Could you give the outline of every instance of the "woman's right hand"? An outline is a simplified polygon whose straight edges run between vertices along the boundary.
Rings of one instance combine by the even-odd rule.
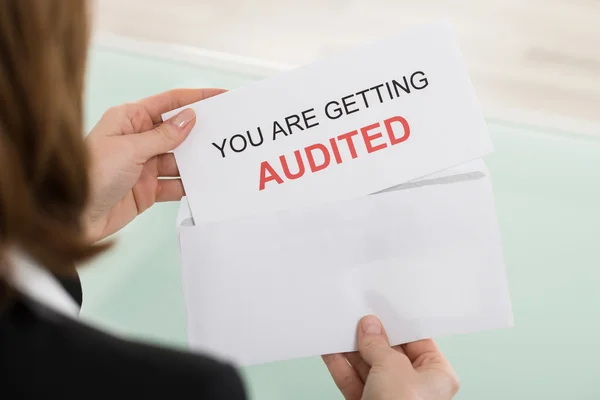
[[[360,321],[358,332],[358,352],[350,353],[324,355],[323,359],[337,386],[347,400],[451,400],[459,389],[459,381],[451,366],[440,351],[434,341],[429,339],[391,347],[381,322],[375,316],[367,316]]]

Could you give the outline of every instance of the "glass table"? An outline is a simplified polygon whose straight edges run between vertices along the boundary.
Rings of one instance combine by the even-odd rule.
[[[516,324],[513,329],[441,338],[438,342],[462,379],[462,389],[456,399],[471,400],[564,399],[575,398],[579,400],[600,398],[598,361],[600,357],[600,261],[600,138],[497,121],[488,120],[496,151],[486,159],[492,174]],[[175,223],[178,204],[161,204],[148,211],[117,235],[113,249],[81,270],[84,293],[83,318],[112,332],[150,342],[177,347],[186,347],[185,313],[178,260]],[[214,87],[235,88],[261,78],[258,74],[237,73],[96,45],[91,52],[88,79],[86,121],[89,129],[107,108],[176,87]],[[253,399],[341,399],[319,357],[248,367],[242,371]]]

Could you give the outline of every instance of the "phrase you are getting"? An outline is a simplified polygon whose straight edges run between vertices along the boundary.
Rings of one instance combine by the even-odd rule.
[[[403,116],[395,115],[383,120],[330,138],[323,143],[316,143],[293,152],[295,162],[293,166],[286,155],[281,155],[276,162],[263,161],[260,165],[258,190],[265,190],[269,182],[284,183],[284,179],[291,180],[299,179],[309,171],[313,173],[326,169],[334,160],[337,165],[350,158],[354,159],[358,157],[357,144],[365,149],[367,154],[404,142],[410,137],[410,124]],[[326,103],[323,111],[327,119],[334,120],[358,112],[363,109],[410,94],[415,90],[423,90],[429,86],[429,81],[424,72],[417,71],[398,79],[394,79]],[[280,121],[276,120],[271,123],[270,136],[273,141],[320,125],[314,107],[301,112],[287,116]],[[240,153],[250,148],[264,145],[267,130],[259,126],[242,134],[237,134],[225,139],[220,143],[212,143],[224,159],[231,153]]]

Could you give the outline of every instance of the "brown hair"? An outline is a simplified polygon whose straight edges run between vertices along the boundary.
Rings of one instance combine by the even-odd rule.
[[[82,100],[88,40],[86,0],[1,0],[0,5],[0,268],[7,268],[6,251],[14,246],[27,253],[54,273],[67,274],[74,272],[74,265],[92,256],[102,249],[86,242],[81,216],[88,198],[88,162],[83,140],[83,121]]]

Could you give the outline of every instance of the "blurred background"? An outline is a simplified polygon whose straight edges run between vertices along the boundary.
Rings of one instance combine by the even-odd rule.
[[[440,17],[450,17],[454,24],[477,91],[486,110],[493,114],[511,112],[523,114],[521,109],[529,110],[540,118],[547,116],[575,118],[600,122],[598,107],[600,103],[600,27],[597,21],[600,11],[600,2],[596,0],[418,0],[161,0],[97,0],[96,27],[99,33],[120,35],[146,40],[196,47],[290,65],[300,65],[356,45],[394,34],[408,27]]]
[[[600,47],[599,0],[419,0],[294,0],[96,0],[86,99],[86,125],[90,129],[108,107],[177,87],[213,87],[236,88],[273,74],[392,34],[439,17],[449,17],[454,25],[496,148],[486,160],[492,174],[516,325],[513,329],[442,338],[438,341],[462,379],[462,388],[457,400],[536,399],[599,399],[600,311],[600,254],[596,240],[600,234]],[[186,347],[186,327],[175,225],[178,204],[161,204],[148,211],[115,237],[116,247],[81,271],[85,297],[82,318],[119,335],[176,347]],[[253,399],[341,399],[318,357],[246,368],[243,372]]]

